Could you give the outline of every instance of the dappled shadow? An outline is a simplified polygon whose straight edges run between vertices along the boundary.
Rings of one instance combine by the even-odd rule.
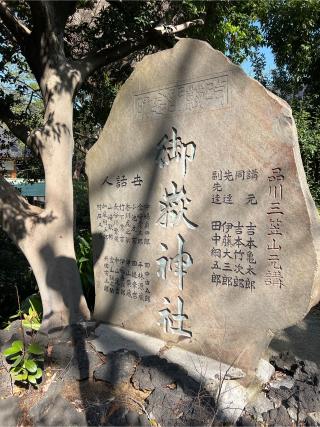
[[[105,246],[105,239],[102,233],[93,233],[92,236],[92,241],[93,261],[94,267],[100,258]]]
[[[54,299],[49,305],[53,305],[54,300],[58,304],[60,297],[64,304],[75,317],[71,317],[68,319],[61,319],[63,322],[68,320],[70,324],[77,322],[78,319],[81,318],[80,309],[81,304],[82,290],[78,273],[78,267],[75,259],[62,256],[56,256],[53,248],[47,245],[40,249],[40,255],[44,262],[46,267],[46,281],[49,293],[48,297],[50,298],[51,293],[53,298],[55,293],[59,297]],[[50,320],[52,313],[49,313],[44,316],[43,321],[50,324]],[[53,320],[57,321],[60,319],[55,319]],[[61,309],[63,306],[60,303]],[[56,311],[59,311],[58,306]]]
[[[19,417],[21,416],[21,412],[18,401],[17,397],[11,397],[8,399],[4,400],[0,400],[0,423],[4,426],[10,426],[17,425],[18,423]]]
[[[70,305],[70,284],[65,283],[64,277],[67,271],[71,271],[76,268],[75,261],[64,257],[56,257],[53,250],[49,247],[43,247],[41,254],[48,268],[48,272],[46,277],[49,288],[59,294],[66,306]],[[90,371],[90,361],[86,351],[85,336],[85,329],[81,335],[81,326],[76,326],[70,328],[74,349],[74,359],[81,362],[81,368],[82,372],[87,371],[88,375],[84,374],[84,377],[88,376]],[[145,184],[145,189],[142,200],[139,200],[141,204],[147,205],[150,201],[159,170],[158,166],[154,168],[151,176]],[[97,263],[104,248],[105,240],[102,234],[96,233],[93,236],[94,260],[94,264]],[[187,72],[192,63],[193,53],[189,51],[181,62],[178,74],[182,80]],[[190,389],[186,386],[184,393],[194,399],[200,391],[201,387],[194,379],[196,386]],[[67,307],[71,310],[76,310],[80,303],[80,293],[75,291],[72,297],[72,307]],[[135,257],[136,246],[133,244],[125,249],[124,258],[131,259]],[[118,308],[120,301],[115,297],[106,316],[111,318],[113,314]],[[79,382],[80,395],[84,401],[86,395],[87,387],[85,382]],[[164,121],[167,122],[168,117],[159,120],[155,127],[155,134],[161,130],[164,125]],[[172,371],[165,370],[160,373],[168,378],[168,384],[175,380],[172,376]],[[144,158],[154,159],[154,146],[144,153]],[[117,370],[117,365],[112,366],[112,362],[110,368],[115,379],[121,374]],[[146,350],[143,345],[135,344],[138,349],[138,353],[144,354]],[[127,170],[130,170],[137,165],[132,163],[127,165]],[[48,313],[44,321],[50,321],[51,313]],[[52,333],[57,333],[59,329],[49,330]],[[138,238],[138,229],[133,235]],[[161,367],[154,366],[155,370],[160,369],[161,372]],[[126,344],[130,349],[130,341]],[[119,275],[116,280],[122,280]],[[73,323],[72,319],[69,319],[69,323]],[[138,164],[140,159],[136,159]]]
[[[57,43],[63,44],[63,37],[53,37],[51,31],[43,32],[40,38],[35,25],[28,48],[32,52],[27,55],[34,73],[40,83],[40,77],[45,67],[51,68],[52,72],[50,82],[57,80],[52,87],[41,87],[46,106],[45,121],[44,127],[36,131],[31,135],[31,139],[40,153],[49,152],[45,162],[45,171],[65,167],[59,163],[59,158],[55,157],[55,150],[50,144],[62,143],[64,137],[70,142],[70,138],[72,133],[69,125],[58,118],[69,112],[62,111],[65,104],[57,102],[55,95],[66,94],[71,101],[75,89],[80,83],[80,73],[58,55],[60,49],[63,53],[63,47]],[[80,291],[79,283],[72,283],[78,278],[76,260],[63,256],[57,256],[53,246],[45,245],[41,249],[39,254],[45,266],[46,274],[45,281],[49,288],[49,295],[60,297],[53,298],[52,303],[60,298],[63,305],[67,306],[70,312],[69,324],[75,323],[77,315],[80,311],[82,293]],[[18,240],[23,238],[27,232],[25,222],[29,219],[47,224],[56,218],[51,216],[42,217],[28,205],[17,197],[9,203],[15,207],[4,218],[4,222]],[[78,361],[81,353],[84,370],[89,370],[89,361],[86,355],[85,345],[83,335],[76,333],[74,327],[70,327],[73,340],[75,357]],[[150,199],[154,183],[159,169],[154,168],[154,173],[147,185],[142,203],[147,204]],[[43,18],[43,3],[31,3],[32,15],[34,19]],[[190,51],[179,67],[181,79],[192,62],[192,53]],[[55,313],[52,311],[44,314],[43,322],[49,324],[54,320]],[[134,255],[136,246],[132,245],[128,250],[125,256],[130,260]],[[50,22],[54,29],[65,23],[63,19]],[[13,217],[19,215],[21,226],[16,225],[17,218],[14,218],[14,223],[8,219],[10,213]],[[44,3],[48,10],[56,7],[54,2],[50,3]],[[49,193],[49,189],[56,183],[49,181],[45,190]],[[109,315],[117,309],[117,301],[115,300]],[[80,392],[83,396],[86,390],[80,382]],[[163,124],[160,120],[157,126],[160,130]],[[31,42],[39,51],[37,56]],[[63,1],[56,5],[63,9]],[[49,332],[57,332],[57,330],[49,328]],[[67,152],[71,153],[71,144]],[[55,194],[62,189],[57,188]],[[95,254],[95,260],[100,255]],[[63,200],[62,193],[59,201]],[[51,20],[51,14],[47,18]],[[56,108],[55,112],[50,110]]]
[[[54,113],[50,112],[48,116],[47,120],[43,129],[40,130],[40,132],[42,137],[44,136],[54,141],[60,142],[62,136],[65,135],[69,137],[71,134],[69,126],[68,126],[64,123],[56,122],[54,119]],[[40,142],[43,140],[41,139],[38,141]]]
[[[225,287],[225,292],[229,292],[228,298],[223,301],[225,304],[230,303],[230,307],[240,307],[243,311],[243,316],[247,320],[244,326],[242,323],[241,314],[236,319],[236,313],[231,314],[236,320],[237,324],[234,331],[228,331],[229,344],[233,336],[236,343],[232,343],[236,349],[243,346],[243,350],[251,347],[251,352],[255,358],[259,356],[268,343],[268,328],[271,323],[273,331],[280,328],[284,325],[288,325],[288,319],[295,319],[289,309],[289,304],[286,305],[287,301],[284,301],[283,307],[273,310],[272,301],[268,298],[269,307],[264,306],[265,302],[254,299],[250,304],[250,299],[254,291],[250,291]],[[128,156],[121,160],[121,171],[115,164],[108,168],[108,176],[116,176],[122,173],[132,172],[147,159],[155,161],[155,146],[148,145],[143,152],[138,155],[132,160],[132,156]],[[295,268],[288,254],[294,254],[299,243],[299,251],[303,252],[307,252],[307,247],[312,237],[309,233],[300,238],[298,243],[297,239],[291,238],[286,240],[286,254],[290,267]],[[115,314],[119,308],[125,310],[123,306],[121,307],[121,295],[117,296],[115,291],[113,295],[108,294],[108,300],[111,301],[104,313],[99,314],[99,318],[112,322]],[[144,205],[149,204],[159,170],[155,165],[148,178],[143,196],[136,202]],[[175,117],[168,113],[164,119],[154,120],[152,123],[155,135],[158,134],[158,130],[163,128],[163,133],[167,132],[168,124],[173,122],[172,117]],[[268,178],[267,173],[271,173],[271,170],[263,173],[265,180],[262,185],[255,187],[255,195],[258,201],[265,200],[268,189]],[[106,177],[102,175],[105,171],[101,170],[101,175],[95,173],[95,181],[90,192],[98,194],[102,189],[102,184]],[[121,257],[126,260],[135,259],[135,255],[137,246],[132,245],[128,248],[123,245],[123,249],[121,252]],[[231,150],[235,151],[234,156],[238,155],[236,144],[229,147],[224,147],[226,169],[228,166],[228,154],[231,158],[233,154]],[[225,132],[225,127],[222,125],[227,125],[231,127],[229,123],[223,123],[216,133],[213,137],[219,140],[223,141],[223,135]],[[255,275],[262,277],[266,268],[266,264],[261,263],[256,266]],[[133,321],[134,315],[122,316],[128,319],[126,327],[133,330]],[[277,161],[284,165],[283,168],[284,174],[292,165],[278,158]],[[279,291],[284,299],[286,288],[290,286],[290,283],[284,283],[281,289],[279,284]],[[198,206],[198,210],[195,214],[195,218],[200,217],[205,209],[210,209],[204,206]],[[250,215],[246,210],[244,215],[241,217],[244,221],[248,220],[247,225],[254,216],[254,214]],[[255,111],[248,108],[248,119],[254,119]],[[144,329],[143,316],[140,316],[142,326],[138,325],[139,330],[148,330],[148,324]],[[124,280],[120,272],[113,281],[120,283]],[[245,111],[240,111],[239,118],[245,123],[246,120]],[[101,198],[101,203],[108,202],[107,190]],[[301,304],[303,305],[301,310],[301,314],[308,303],[306,296]],[[242,167],[246,166],[250,161],[243,156],[241,159],[243,164]],[[267,244],[266,240],[261,239],[264,250],[266,253]],[[103,143],[108,144],[108,132],[106,129],[104,134],[106,141]],[[115,197],[119,204],[119,200],[110,193],[110,201],[114,202]],[[192,64],[192,52],[188,58],[188,65]],[[271,285],[269,285],[270,293],[277,292],[276,286],[271,290]],[[99,276],[99,286],[103,287],[103,281]],[[259,153],[253,153],[252,158],[259,157]],[[243,359],[251,357],[248,351]],[[139,234],[135,233],[133,237],[137,240]],[[230,357],[226,350],[224,355],[222,350],[222,355]],[[267,288],[262,279],[259,283]],[[198,266],[196,270],[200,273],[201,266]],[[121,129],[121,121],[117,124],[119,129]],[[195,289],[194,296],[197,298],[198,294]],[[253,309],[254,305],[259,305],[259,309],[257,308]],[[251,207],[258,210],[261,206]],[[227,311],[224,305],[221,310]],[[183,80],[183,72],[181,72],[181,80]],[[265,157],[261,154],[261,158],[265,161]],[[196,289],[199,283],[194,283]],[[214,289],[214,286],[211,282],[208,287],[211,285]],[[234,136],[236,136],[236,129],[232,129],[235,131]],[[248,153],[248,159],[252,153]],[[291,301],[293,301],[292,295],[290,295]],[[255,322],[260,324],[256,327]],[[213,219],[216,212],[213,212]],[[263,233],[260,229],[258,233]],[[278,313],[278,318],[274,315]],[[254,116],[250,118],[249,114]],[[234,217],[237,218],[237,212]],[[126,149],[125,144],[122,146]],[[247,363],[244,359],[242,362]],[[99,144],[103,144],[101,140]],[[267,211],[263,214],[267,215]],[[261,308],[261,316],[259,310]],[[261,121],[261,126],[264,125]],[[278,166],[278,163],[273,166]],[[214,332],[214,325],[212,329]],[[253,362],[259,362],[255,360]],[[159,141],[158,139],[155,143]]]
[[[144,161],[149,160],[154,164],[149,176],[144,182],[144,190],[142,195],[137,200],[136,204],[148,205],[151,201],[155,186],[157,182],[160,169],[155,161],[156,140],[154,145],[149,145],[133,160],[131,156],[126,157],[124,152],[120,171],[115,164],[108,169],[108,176],[116,176],[125,173],[133,172],[142,165]],[[173,112],[169,112],[153,122],[152,134],[157,135],[166,133],[177,120]],[[181,60],[177,74],[179,80],[184,81],[194,61],[195,52],[190,49]],[[124,309],[121,306],[121,295],[107,295],[111,302],[103,315],[103,319],[112,322],[112,319],[117,310]],[[131,243],[122,246],[122,253],[121,258],[128,260],[136,259],[138,246]],[[101,168],[98,172],[99,177],[95,178],[95,185],[90,187],[91,195],[96,192],[98,195],[105,181],[105,171]],[[116,382],[120,375],[118,363],[114,362],[112,358],[108,358],[107,361],[111,375],[112,381]],[[159,370],[159,374],[167,378],[168,384],[175,381],[176,379],[170,370],[162,369],[161,361],[153,367],[155,371]],[[146,354],[147,348],[141,343],[134,343],[128,340],[124,347],[130,349],[134,346],[135,351],[139,354]],[[196,385],[194,388],[184,390],[188,396],[196,399],[197,393],[201,393],[201,385],[191,376],[189,381],[194,381]],[[124,279],[120,271],[115,274],[114,283],[121,283]],[[100,234],[93,237],[94,241],[98,243],[100,248],[102,245],[103,236]],[[132,234],[132,241],[138,241],[139,231],[137,228]],[[195,216],[200,215],[203,208],[199,206]],[[94,263],[97,264],[98,258],[94,253]],[[99,287],[104,287],[100,276]],[[129,330],[132,326],[129,321],[126,326]],[[85,388],[80,385],[80,389],[83,389],[83,397],[85,394]],[[141,364],[148,363],[144,359]],[[104,298],[100,293],[98,298]],[[143,307],[141,304],[141,312],[143,312]],[[104,263],[101,258],[99,263]],[[102,204],[106,200],[101,200]],[[102,339],[98,337],[96,341]],[[114,336],[112,339],[118,340]],[[106,133],[106,139],[108,138]]]
[[[228,296],[224,301],[225,305],[230,303],[230,307],[239,307],[244,311],[242,316],[247,318],[246,326],[238,323],[232,332],[226,330],[226,336],[229,332],[229,342],[234,339],[233,347],[238,350],[240,346],[244,350],[249,349],[256,359],[261,353],[262,349],[265,349],[269,342],[268,329],[271,323],[273,331],[282,327],[283,324],[288,325],[287,318],[291,318],[291,313],[281,309],[279,315],[272,318],[270,314],[273,306],[265,307],[263,302],[252,299],[250,303],[250,298],[254,296],[255,289],[252,291],[244,289],[225,287],[224,292],[229,292]],[[135,157],[133,161],[131,157],[127,160],[126,155],[121,161],[121,172],[114,163],[110,167],[108,170],[108,176],[117,176],[122,172],[127,173],[132,172],[147,159],[154,162],[155,158],[155,145],[151,146],[147,143],[144,151]],[[110,303],[104,314],[99,314],[99,318],[113,323],[113,317],[118,309],[125,310],[121,304],[121,296],[114,293],[113,295],[108,294],[107,296]],[[149,203],[159,171],[156,164],[148,179],[144,194],[137,202],[143,205]],[[302,254],[306,251],[310,240],[310,235],[306,234],[299,242],[294,238],[286,240],[286,250],[288,254],[294,254],[296,251],[297,243]],[[267,180],[255,188],[255,196],[259,202],[264,198],[267,193],[268,187],[268,180],[267,173],[262,177]],[[122,254],[121,258],[128,259],[135,259],[136,255],[137,245],[123,246]],[[205,209],[212,209],[212,220],[217,215],[210,204],[211,200],[208,198],[208,206],[200,206],[200,203],[194,213],[194,218],[201,218]],[[260,205],[250,207],[254,213],[244,206],[245,212],[244,219],[247,225],[255,214],[254,209],[261,210]],[[98,193],[103,189],[101,185],[106,177],[102,175],[106,172],[101,167],[101,179],[97,179],[95,185],[90,191]],[[160,117],[158,120],[154,120],[154,133],[157,134],[158,128],[163,128],[165,133],[168,127]],[[262,262],[258,263],[255,272],[257,277],[263,277],[265,266]],[[193,294],[196,299],[203,290],[203,286],[198,282],[193,284],[195,289]],[[133,322],[131,321],[134,316],[124,314],[123,319],[129,319],[125,327],[131,330]],[[222,126],[214,137],[223,140],[223,134],[225,131]],[[193,271],[201,275],[201,263],[196,263],[199,265],[192,265]],[[226,357],[231,357],[223,347],[226,347],[225,343],[221,342],[221,353]],[[120,271],[115,277],[114,282],[122,283],[123,279]],[[259,311],[255,306],[256,303],[260,304],[261,312],[266,309],[265,316],[259,316]],[[200,253],[195,255],[200,259],[205,257],[210,262],[210,255]],[[210,282],[210,277],[208,277],[208,291],[215,290],[215,285]],[[290,283],[285,283],[279,291],[283,294],[286,292],[286,287],[290,287]],[[107,193],[103,190],[103,197],[101,197],[101,204],[108,200]],[[232,148],[225,147],[226,153],[225,163],[228,167],[228,150]],[[165,123],[173,121],[170,113],[165,119]],[[246,360],[250,355],[248,351],[243,357],[244,364]],[[103,279],[99,276],[99,286],[103,287]],[[106,141],[103,143],[108,144],[108,134],[106,131],[105,135]],[[141,315],[141,331],[144,328],[143,319]],[[221,307],[221,311],[227,312],[226,305]],[[270,293],[277,292],[275,285],[272,291],[270,286]],[[261,244],[267,247],[266,241],[262,241]],[[192,54],[188,59],[192,65]],[[259,328],[255,327],[255,321],[259,323]],[[210,351],[211,358],[217,356]],[[136,232],[133,237],[138,238],[138,234]],[[237,219],[237,211],[233,215]],[[196,290],[198,284],[201,291]],[[284,170],[288,166],[284,163]],[[264,285],[263,279],[259,283]],[[212,264],[215,258],[211,258]],[[207,195],[211,196],[209,190]],[[110,200],[114,201],[111,195]],[[229,319],[226,318],[226,325]],[[259,233],[263,233],[260,228]],[[241,350],[237,351],[240,355]],[[290,262],[290,256],[287,261]],[[147,324],[145,331],[149,326]],[[291,262],[292,269],[294,267]],[[252,311],[252,319],[250,315]],[[214,325],[211,329],[214,330]],[[103,298],[101,291],[101,298]]]

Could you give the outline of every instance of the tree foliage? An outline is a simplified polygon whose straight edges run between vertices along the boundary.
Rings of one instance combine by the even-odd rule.
[[[282,85],[282,90],[293,95],[304,89],[310,94],[319,94],[320,86],[320,4],[318,0],[265,0],[261,2],[259,13],[259,17],[264,33],[266,42],[272,49],[278,69],[277,76],[288,86]]]
[[[104,47],[132,40],[137,40],[160,23],[178,25],[184,22],[203,18],[205,25],[189,28],[186,35],[208,41],[212,46],[226,53],[233,61],[240,63],[248,56],[254,59],[259,56],[257,49],[264,41],[261,29],[257,24],[257,11],[252,1],[244,2],[225,1],[215,2],[182,0],[159,2],[155,1],[111,2],[106,8],[103,1],[88,1],[78,2],[76,12],[69,20],[66,26],[64,35],[66,55],[77,61],[91,51],[98,51]],[[134,64],[146,54],[154,52],[159,49],[169,47],[174,43],[168,27],[168,39],[163,38],[157,45],[150,44],[142,49],[133,52],[104,68],[100,68],[84,82],[75,99],[74,110],[75,117],[74,126],[75,140],[77,149],[73,167],[82,166],[85,152],[96,141],[100,131],[108,116],[114,99],[119,88],[133,70]],[[43,110],[39,88],[33,77],[21,51],[14,42],[8,41],[8,33],[4,30],[0,35],[0,44],[5,46],[2,53],[0,72],[0,114],[2,105],[6,106],[7,115],[15,114],[15,124],[25,124],[25,130],[35,129],[40,126]],[[14,9],[17,16],[27,25],[31,26],[31,15],[26,3],[12,2],[9,6]],[[31,177],[37,177],[36,172]],[[4,114],[0,118],[4,119]]]
[[[299,100],[294,100],[292,104],[293,109],[293,113],[297,127],[301,154],[310,190],[317,206],[320,206],[320,124],[320,107],[314,107],[315,100],[306,97],[305,99]],[[309,108],[311,104],[313,108]]]

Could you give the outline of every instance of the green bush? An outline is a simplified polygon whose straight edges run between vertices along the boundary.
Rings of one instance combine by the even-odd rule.
[[[44,361],[44,352],[38,343],[32,343],[26,346],[24,342],[20,340],[17,340],[12,343],[10,347],[6,348],[3,353],[6,357],[7,362],[10,364],[10,374],[14,382],[19,382],[27,385],[30,384],[37,387],[38,380],[42,379],[43,372],[40,366]]]
[[[94,299],[95,295],[94,284],[93,261],[92,256],[92,237],[89,231],[83,231],[81,235],[76,236],[76,250],[77,262],[79,269],[84,295],[87,301],[88,306],[91,311],[94,307]]]
[[[292,104],[293,113],[297,128],[302,159],[311,193],[318,207],[320,204],[320,111],[319,107],[314,107],[313,99],[307,98],[302,100],[295,100]]]
[[[35,278],[28,262],[23,254],[9,238],[4,231],[2,231],[0,227],[0,323],[3,328],[9,317],[18,311],[18,305],[15,285],[19,290],[19,294],[22,300],[26,299],[29,295],[36,293],[38,290]]]
[[[91,311],[94,307],[95,292],[94,287],[93,263],[92,254],[92,238],[90,228],[90,219],[88,193],[88,182],[83,178],[81,178],[74,182],[75,208],[76,216],[75,220],[76,230],[75,246],[76,252],[77,262],[79,269],[84,295],[87,301],[88,306]]]

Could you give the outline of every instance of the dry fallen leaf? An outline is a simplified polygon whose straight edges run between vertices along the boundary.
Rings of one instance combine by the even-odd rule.
[[[42,389],[45,394],[49,388],[51,384],[54,380],[56,376],[57,373],[54,373],[51,378],[49,378],[45,385],[44,385]],[[47,373],[46,376],[49,377],[52,375],[49,373]]]
[[[47,350],[47,356],[50,357],[51,357],[52,353],[53,347],[52,345],[48,345]]]
[[[168,388],[172,390],[176,389],[177,387],[175,383],[170,384],[166,385],[166,388]]]

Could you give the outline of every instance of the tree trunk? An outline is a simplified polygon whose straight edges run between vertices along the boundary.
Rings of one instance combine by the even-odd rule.
[[[35,275],[39,284],[44,284],[40,290],[44,307],[44,324],[54,325],[74,323],[84,318],[89,318],[89,311],[83,295],[80,278],[75,256],[74,245],[74,218],[72,172],[72,161],[74,145],[73,134],[73,95],[79,80],[77,74],[63,62],[63,66],[57,66],[55,70],[50,69],[44,73],[45,90],[44,97],[46,102],[45,119],[45,127],[36,133],[41,147],[41,156],[44,164],[46,188],[46,206],[45,210],[51,221],[39,225],[35,236],[37,249],[33,259]]]
[[[15,225],[9,226],[10,208],[13,200],[8,200],[6,215],[4,219],[4,227],[22,250],[29,262],[36,278],[39,288],[43,306],[43,320],[42,329],[48,330],[77,322],[84,319],[88,319],[90,315],[82,290],[81,283],[74,250],[72,160],[74,143],[72,126],[73,120],[73,94],[78,82],[77,74],[64,65],[58,73],[58,67],[48,69],[44,76],[41,86],[43,93],[46,108],[43,128],[36,131],[31,137],[36,140],[44,166],[46,189],[46,208],[40,212],[18,196],[19,202],[15,203],[21,219],[20,236]],[[11,214],[17,219],[17,213],[11,210]],[[9,191],[8,186],[3,186],[3,191]],[[0,205],[4,197],[0,193]]]

